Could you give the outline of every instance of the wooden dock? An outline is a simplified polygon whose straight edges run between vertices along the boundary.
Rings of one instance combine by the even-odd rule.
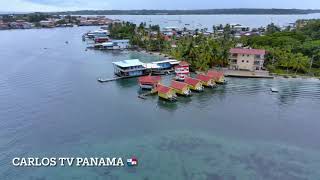
[[[130,77],[115,77],[113,78],[98,78],[97,81],[101,83],[105,83],[114,81],[122,79],[128,78]]]
[[[152,91],[145,93],[142,94],[138,96],[138,98],[146,100],[144,99],[146,99],[148,98],[146,97],[154,94],[158,92],[156,90],[152,90]]]

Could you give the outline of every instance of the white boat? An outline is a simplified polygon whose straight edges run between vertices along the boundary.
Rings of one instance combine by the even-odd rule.
[[[271,92],[272,92],[276,93],[280,91],[276,88],[270,88]]]

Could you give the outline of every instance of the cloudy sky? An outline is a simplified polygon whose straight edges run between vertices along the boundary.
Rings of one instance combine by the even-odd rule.
[[[29,11],[55,11],[72,10],[95,9],[203,9],[226,8],[288,8],[311,9],[320,9],[320,0],[251,0],[198,0],[194,1],[188,0],[0,0],[0,11],[12,12],[15,11],[20,11],[24,12]]]

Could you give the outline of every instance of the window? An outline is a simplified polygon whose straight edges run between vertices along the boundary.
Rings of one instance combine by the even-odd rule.
[[[248,59],[246,62],[249,63]]]
[[[246,61],[242,60],[243,63]]]

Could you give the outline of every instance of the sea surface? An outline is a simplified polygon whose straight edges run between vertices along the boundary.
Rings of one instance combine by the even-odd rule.
[[[295,180],[320,180],[320,81],[307,79],[248,79],[228,78],[228,84],[214,89],[207,89],[202,93],[196,93],[190,98],[179,97],[178,102],[172,103],[159,100],[157,96],[151,96],[144,100],[137,98],[140,92],[136,78],[101,84],[96,81],[100,77],[113,77],[113,68],[111,62],[128,59],[138,58],[145,62],[161,60],[159,57],[136,52],[124,51],[107,52],[92,50],[86,50],[87,44],[80,39],[82,34],[97,27],[81,27],[77,28],[66,28],[0,31],[0,180],[146,180]],[[139,159],[139,167],[110,168],[102,167],[46,167],[16,168],[11,163],[13,157],[115,157],[128,158],[135,156]],[[270,93],[270,87],[277,87],[280,93]],[[171,76],[166,76],[163,81],[166,85],[170,80]]]
[[[176,27],[181,28],[186,27],[189,29],[199,29],[208,28],[208,30],[212,30],[213,25],[228,24],[239,24],[253,28],[264,27],[271,23],[273,23],[279,26],[287,26],[295,22],[300,19],[316,19],[320,18],[320,13],[316,13],[314,14],[292,15],[222,15],[161,15],[116,15],[106,16],[112,19],[118,19],[124,21],[129,21],[138,24],[142,22],[153,25],[160,25],[160,27]]]

